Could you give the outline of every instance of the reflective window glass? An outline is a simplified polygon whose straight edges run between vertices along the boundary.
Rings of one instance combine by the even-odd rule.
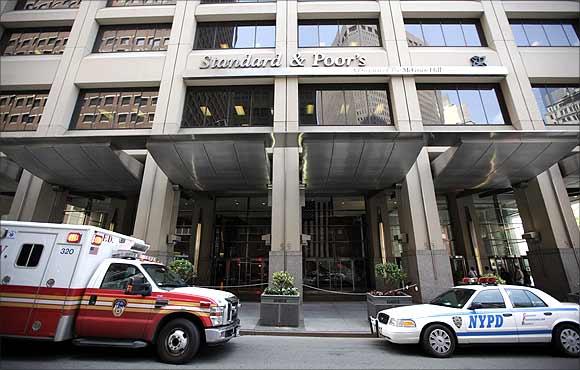
[[[549,46],[549,43],[543,28],[542,24],[524,24],[523,27],[530,44],[530,46]]]
[[[250,121],[250,115],[251,95],[249,90],[241,91],[236,91],[232,92],[232,100],[230,108],[229,124],[233,126],[247,126]]]
[[[573,25],[571,24],[563,24],[563,28],[565,32],[571,46],[579,46],[580,44],[579,38],[577,33]]]
[[[234,48],[253,48],[255,45],[255,25],[239,25],[235,28],[233,42]]]
[[[391,124],[391,121],[388,95],[386,90],[367,90],[366,94],[368,101],[368,109],[369,118],[364,118],[358,117],[360,125],[387,125]]]
[[[567,124],[576,125],[580,124],[580,86],[550,85],[534,85],[533,89],[537,104],[545,124],[548,125],[560,125]]]
[[[528,40],[522,24],[512,24],[512,30],[517,46],[529,46],[529,42]]]
[[[466,46],[483,46],[485,42],[482,42],[483,38],[480,34],[478,27],[480,26],[473,23],[463,23],[461,26],[466,42]]]
[[[366,20],[340,20],[338,21],[325,21],[318,24],[312,21],[305,21],[300,24],[298,29],[299,35],[299,47],[340,47],[381,46],[378,22],[374,20],[370,21]]]
[[[471,304],[479,304],[481,308],[486,309],[501,308],[505,308],[505,302],[503,297],[498,289],[491,289],[489,290],[485,290],[478,293],[474,299]]]
[[[567,37],[561,24],[546,24],[543,26],[548,39],[550,46],[569,46],[570,44]]]
[[[255,48],[275,48],[275,36],[276,34],[274,25],[258,25],[256,28],[256,39]]]
[[[444,115],[444,120],[445,124],[454,124],[463,123],[464,121],[463,113],[461,107],[457,90],[453,89],[454,90],[441,90],[441,102]]]
[[[421,46],[425,45],[425,42],[423,37],[421,25],[419,24],[405,24],[405,28],[407,37],[407,39],[409,46]]]
[[[442,29],[445,41],[446,46],[450,47],[455,46],[465,46],[465,41],[462,29],[460,24],[446,24],[442,24]]]
[[[479,91],[483,104],[486,114],[487,119],[489,124],[497,125],[506,123],[503,115],[498,97],[498,89],[494,88],[481,88]]]
[[[464,118],[464,124],[488,124],[487,119],[484,110],[480,95],[478,90],[465,90],[461,89],[458,91]]]
[[[321,47],[332,46],[337,46],[338,42],[339,32],[339,27],[337,23],[332,25],[320,25],[318,29],[319,33],[319,44]]]
[[[273,22],[222,22],[220,23],[203,23],[198,25],[196,33],[196,39],[194,45],[194,49],[226,49],[235,48],[239,49],[244,48],[266,48],[275,47],[275,26]]]
[[[445,42],[440,24],[422,24],[423,33],[425,38],[426,46],[445,46]]]
[[[299,47],[319,47],[318,30],[318,25],[299,25]]]

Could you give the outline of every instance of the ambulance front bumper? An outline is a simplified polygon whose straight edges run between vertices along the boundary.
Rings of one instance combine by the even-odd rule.
[[[417,328],[410,328],[398,327],[391,325],[386,325],[380,322],[375,318],[369,316],[369,321],[371,332],[372,334],[386,339],[390,342],[398,344],[415,344],[419,343],[420,335],[420,330]]]
[[[205,333],[206,343],[210,345],[224,343],[230,340],[235,337],[239,336],[240,325],[240,321],[238,318],[234,323],[224,326],[205,329]]]

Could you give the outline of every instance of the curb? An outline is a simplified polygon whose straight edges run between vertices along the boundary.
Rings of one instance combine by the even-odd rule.
[[[324,337],[347,338],[375,338],[375,336],[370,333],[366,332],[343,332],[313,331],[290,331],[268,330],[245,330],[241,329],[240,332],[240,336],[278,336],[301,337]]]

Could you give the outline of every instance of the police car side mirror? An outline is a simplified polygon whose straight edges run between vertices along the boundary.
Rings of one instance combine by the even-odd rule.
[[[152,292],[152,288],[148,281],[144,278],[131,278],[127,287],[125,294],[130,295],[136,295],[149,296]]]
[[[483,307],[484,306],[480,303],[473,303],[467,308],[470,310],[482,309]]]

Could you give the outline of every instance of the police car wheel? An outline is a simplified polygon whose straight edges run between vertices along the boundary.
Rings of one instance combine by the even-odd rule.
[[[559,352],[567,356],[576,357],[580,357],[580,330],[576,326],[566,324],[560,326],[555,330],[553,338],[555,345]]]
[[[173,364],[183,364],[189,362],[196,354],[200,346],[200,335],[198,329],[191,321],[184,319],[176,319],[171,321],[162,328],[157,339],[157,352],[159,357],[162,362]]]
[[[451,356],[455,349],[456,345],[456,341],[454,335],[446,326],[435,324],[430,326],[424,331],[421,342],[426,353],[434,357],[443,358]]]

